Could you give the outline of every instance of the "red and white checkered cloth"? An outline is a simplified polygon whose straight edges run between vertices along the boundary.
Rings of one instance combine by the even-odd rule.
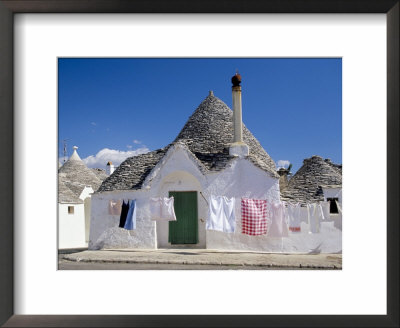
[[[242,225],[242,233],[249,235],[262,235],[267,233],[267,201],[265,200],[252,199],[246,198],[242,198],[241,201]]]

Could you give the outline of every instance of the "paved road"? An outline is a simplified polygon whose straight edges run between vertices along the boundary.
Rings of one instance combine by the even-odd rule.
[[[170,264],[162,264],[140,263],[107,263],[85,262],[77,262],[62,260],[60,259],[58,269],[61,270],[267,270],[280,270],[280,268],[268,268],[260,266],[236,266],[210,265]]]
[[[72,269],[77,270],[81,269],[106,270],[114,269],[147,270],[153,269],[158,270],[254,270],[285,269],[341,269],[342,254],[276,254],[249,252],[220,251],[200,249],[187,249],[183,250],[173,249],[160,249],[158,250],[114,250],[84,251],[59,255],[60,265],[60,269]]]

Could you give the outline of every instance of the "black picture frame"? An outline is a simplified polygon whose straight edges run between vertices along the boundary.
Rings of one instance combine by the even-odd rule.
[[[399,327],[399,169],[399,28],[399,17],[400,7],[399,0],[206,0],[198,1],[176,0],[65,0],[0,0],[0,148],[2,152],[2,160],[8,168],[0,170],[0,201],[2,205],[0,224],[0,323],[5,327],[142,327],[168,326],[181,327],[216,326],[239,327],[337,327]],[[13,206],[13,179],[14,173],[13,146],[13,21],[15,13],[385,13],[387,17],[387,315],[371,315],[367,316],[351,315],[303,315],[281,316],[277,315],[227,316],[220,315],[206,316],[201,315],[189,316],[121,315],[117,316],[103,315],[14,315],[13,278]]]

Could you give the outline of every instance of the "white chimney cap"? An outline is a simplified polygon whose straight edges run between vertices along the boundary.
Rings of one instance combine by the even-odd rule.
[[[76,150],[79,148],[77,146],[73,146],[73,150],[74,149],[73,153],[69,159],[72,160],[81,160],[81,159],[78,154]]]

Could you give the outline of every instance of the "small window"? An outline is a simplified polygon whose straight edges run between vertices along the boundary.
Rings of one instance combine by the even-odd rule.
[[[74,206],[68,206],[68,214],[74,214]]]
[[[327,201],[330,201],[330,213],[335,214],[339,213],[338,208],[336,202],[336,201],[339,202],[339,198],[327,198]]]

